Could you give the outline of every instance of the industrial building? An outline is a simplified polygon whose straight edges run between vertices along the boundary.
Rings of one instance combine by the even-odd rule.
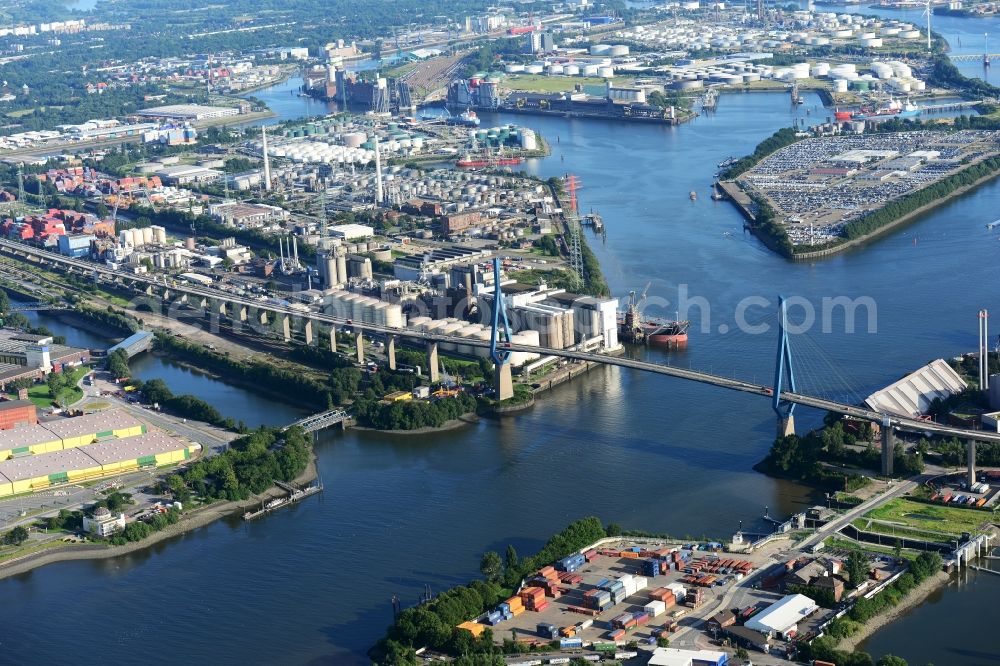
[[[403,280],[419,280],[429,275],[442,274],[443,270],[457,264],[482,261],[490,256],[490,251],[458,246],[442,248],[436,248],[426,254],[419,256],[412,255],[398,258],[394,263],[394,277]]]
[[[112,438],[131,437],[146,433],[146,426],[125,411],[112,409],[72,418],[64,418],[53,421],[17,427],[5,432],[0,445],[0,461],[30,454],[41,454],[89,445]]]
[[[515,331],[536,330],[541,335],[540,346],[562,349],[581,344],[607,350],[619,348],[617,316],[618,300],[611,298],[599,298],[569,293],[563,290],[544,286],[505,285],[504,289],[509,323]],[[489,289],[481,288],[478,298],[482,323],[491,321],[493,295]]]
[[[686,650],[660,647],[655,649],[648,663],[651,666],[725,666],[729,663],[727,653],[719,651],[699,650]]]
[[[224,224],[241,228],[255,228],[279,222],[288,219],[289,215],[288,211],[282,208],[263,204],[236,202],[226,202],[209,205],[209,213]]]
[[[0,430],[8,430],[18,426],[38,424],[36,405],[30,401],[25,399],[19,399],[17,400],[8,400],[0,401]]]
[[[329,227],[329,233],[334,238],[340,238],[344,240],[350,240],[367,239],[373,237],[375,233],[374,229],[370,226],[358,224],[345,224]]]
[[[89,234],[84,234],[70,235],[67,234],[58,236],[57,245],[61,255],[77,258],[86,257],[90,254],[92,243],[96,240],[96,236]]]
[[[815,613],[819,608],[815,601],[801,594],[792,594],[784,597],[745,622],[744,626],[765,636],[787,638],[797,630],[798,623]]]
[[[222,172],[216,170],[194,165],[175,165],[164,167],[156,171],[155,175],[159,177],[163,182],[171,184],[180,185],[203,182],[211,182],[217,180],[223,176]]]
[[[127,473],[141,468],[173,464],[187,460],[200,449],[200,445],[173,438],[161,432],[150,432],[120,439],[111,438],[88,445],[30,455],[20,455],[0,462],[0,497],[47,488],[53,484],[84,481],[109,475]]]
[[[104,538],[110,537],[117,532],[124,530],[126,522],[124,513],[113,514],[105,507],[99,507],[94,513],[93,518],[84,514],[83,521],[83,527],[84,531],[98,536]]]
[[[138,116],[168,120],[193,121],[215,119],[238,115],[240,110],[235,107],[229,107],[209,106],[193,104],[177,104],[149,108],[135,112]]]
[[[90,350],[54,344],[51,336],[28,334],[12,329],[0,329],[0,390],[20,378],[38,379],[54,370],[59,371],[68,367],[75,367],[88,362],[90,358]]]
[[[943,400],[953,395],[960,393],[967,388],[967,384],[950,365],[942,359],[937,359],[885,388],[870,395],[865,402],[868,407],[875,411],[911,417],[917,417],[927,413],[934,400],[939,398]]]

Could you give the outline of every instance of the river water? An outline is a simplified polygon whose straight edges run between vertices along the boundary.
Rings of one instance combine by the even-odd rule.
[[[3,659],[18,662],[125,662],[142,653],[146,662],[364,664],[363,653],[391,620],[391,596],[412,604],[428,584],[434,592],[476,576],[480,554],[510,544],[531,553],[551,534],[575,518],[592,514],[633,528],[726,538],[740,523],[758,529],[763,511],[785,515],[817,500],[807,489],[751,471],[772,442],[775,421],[765,400],[615,368],[602,368],[548,393],[527,413],[437,434],[406,437],[363,432],[326,433],[316,447],[325,493],[255,523],[218,522],[129,558],[56,564],[0,582],[5,632]],[[869,297],[876,306],[875,332],[846,333],[843,314],[792,339],[801,389],[854,401],[932,359],[975,348],[977,309],[999,307],[992,268],[1000,245],[983,224],[996,218],[1000,187],[992,182],[863,249],[814,264],[788,264],[742,232],[742,219],[728,203],[710,201],[708,189],[718,161],[750,152],[761,139],[809,110],[811,118],[822,112],[814,95],[796,110],[784,94],[724,95],[717,113],[677,128],[528,116],[484,117],[484,124],[513,122],[538,129],[554,147],[551,157],[526,164],[527,171],[546,177],[571,170],[581,179],[581,208],[600,210],[608,226],[608,239],[589,238],[616,296],[646,287],[659,312],[673,315],[682,289],[705,302],[686,313],[695,320],[687,351],[637,350],[632,354],[766,383],[772,372],[776,331],[754,334],[737,330],[736,306],[754,297],[746,321],[771,326],[776,295],[801,296],[818,308],[822,297]],[[153,358],[137,363],[137,372],[165,376],[173,389],[219,401],[222,413],[250,422],[288,423],[288,409]],[[990,615],[970,613],[956,635],[971,650],[990,650],[979,624]],[[87,648],[96,626],[100,617],[101,656]],[[798,412],[800,427],[817,423],[821,414]],[[891,650],[914,660],[925,655],[902,645]],[[980,592],[964,590],[954,596],[962,606]]]

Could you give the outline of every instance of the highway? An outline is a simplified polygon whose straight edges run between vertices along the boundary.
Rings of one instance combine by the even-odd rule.
[[[394,337],[427,343],[451,343],[471,347],[488,348],[490,342],[362,322],[317,312],[305,312],[272,302],[258,301],[228,293],[194,285],[165,285],[164,279],[142,275],[124,275],[99,264],[64,256],[21,243],[0,239],[0,250],[21,258],[34,257],[90,275],[106,278],[109,282],[132,288],[139,287],[166,291],[192,299],[225,303],[229,314],[236,308],[265,313],[293,321],[307,321],[333,328],[348,328],[369,336]],[[662,375],[771,398],[773,394],[772,387],[703,372],[621,357],[569,349],[557,349],[506,343],[503,347],[511,351],[533,353],[576,361],[588,361]],[[888,415],[891,426],[904,431],[1000,443],[1000,433],[974,431],[897,415]],[[881,424],[886,415],[868,409],[818,397],[792,392],[782,392],[780,398],[791,403],[842,414]]]

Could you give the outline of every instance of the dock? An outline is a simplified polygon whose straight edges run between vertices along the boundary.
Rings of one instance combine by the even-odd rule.
[[[260,508],[254,511],[248,511],[243,514],[243,519],[247,521],[261,517],[272,511],[299,501],[322,491],[323,487],[322,483],[301,489],[295,487],[289,484],[278,481],[275,481],[275,485],[289,493],[289,496],[274,498],[262,504]]]
[[[719,189],[724,197],[732,201],[750,222],[755,222],[756,219],[752,209],[754,205],[753,201],[735,182],[729,181],[722,181],[717,184]]]

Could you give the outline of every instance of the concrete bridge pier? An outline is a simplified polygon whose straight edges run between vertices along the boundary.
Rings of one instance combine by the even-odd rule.
[[[777,435],[779,438],[788,436],[795,435],[795,429],[794,414],[789,414],[785,417],[778,417],[777,422]]]
[[[311,319],[305,319],[303,327],[303,332],[305,343],[308,346],[312,345],[313,339],[313,324]]]
[[[287,315],[281,314],[283,315],[279,315],[282,335],[285,343],[291,342],[291,326],[290,317]]]
[[[216,300],[212,305],[213,313],[221,317],[226,317],[228,313],[226,301],[222,300]]]
[[[501,401],[515,397],[514,394],[510,364],[508,363],[495,364],[494,371],[494,386],[497,400]]]
[[[329,330],[329,339],[330,351],[335,353],[337,351],[336,332],[336,328],[332,326]]]
[[[388,366],[389,370],[394,371],[397,369],[396,358],[396,336],[391,335],[387,337],[386,346],[386,353]]]
[[[363,334],[361,330],[356,331],[356,346],[357,362],[363,365],[365,362],[364,347],[364,343]]]
[[[976,483],[976,441],[971,439],[967,440],[967,483],[969,488]]]
[[[427,354],[428,377],[431,383],[436,383],[440,381],[440,375],[438,355],[438,343],[435,341],[428,341],[426,346]]]
[[[164,288],[161,299],[166,302],[170,300],[171,294],[170,290],[165,288]]]
[[[893,475],[895,438],[893,434],[891,425],[883,422],[881,431],[882,441],[881,472],[883,476],[889,476]]]

